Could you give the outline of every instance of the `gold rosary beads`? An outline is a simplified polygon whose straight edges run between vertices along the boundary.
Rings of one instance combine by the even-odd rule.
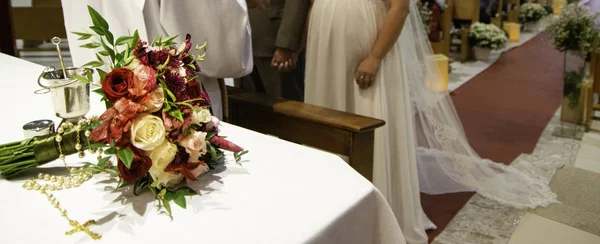
[[[65,232],[66,235],[71,235],[77,232],[83,232],[90,236],[92,239],[97,240],[101,238],[102,235],[92,232],[88,227],[96,222],[94,220],[90,220],[83,224],[69,218],[66,209],[61,208],[59,201],[48,191],[59,191],[64,189],[75,188],[81,185],[92,178],[93,174],[90,172],[83,172],[76,174],[71,174],[77,169],[73,168],[69,168],[66,164],[65,157],[61,143],[63,139],[63,134],[67,131],[75,127],[77,134],[75,148],[78,152],[80,158],[84,158],[85,154],[80,139],[80,132],[82,127],[91,124],[91,119],[84,119],[79,121],[76,126],[69,122],[63,123],[59,128],[55,137],[55,141],[57,142],[57,148],[59,152],[59,157],[62,161],[70,175],[68,176],[55,176],[40,173],[37,177],[32,178],[23,184],[24,189],[38,191],[47,198],[50,204],[54,206],[69,223],[69,224],[73,229]],[[89,137],[91,132],[89,131],[85,131],[85,136]],[[50,183],[42,184],[37,181],[45,181]],[[90,149],[90,153],[95,153],[95,150]]]

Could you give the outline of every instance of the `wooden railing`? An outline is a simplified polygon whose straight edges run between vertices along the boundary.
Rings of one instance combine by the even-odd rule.
[[[386,123],[381,120],[357,115],[338,111],[293,101],[269,97],[261,94],[244,92],[234,88],[229,88],[229,122],[258,132],[275,136],[285,140],[318,148],[330,152],[348,156],[350,166],[366,178],[372,181],[374,148],[374,131]]]

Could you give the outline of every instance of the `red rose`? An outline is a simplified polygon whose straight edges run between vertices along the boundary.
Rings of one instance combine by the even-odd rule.
[[[124,68],[115,69],[108,73],[102,81],[102,88],[109,102],[114,103],[119,99],[128,95],[128,89],[129,85],[133,83],[134,74],[131,70]]]
[[[134,157],[130,167],[131,168],[127,168],[123,162],[119,158],[118,163],[118,169],[120,173],[122,179],[127,182],[133,182],[142,177],[148,172],[152,165],[152,162],[150,158],[146,156],[140,156],[141,154],[134,152]]]

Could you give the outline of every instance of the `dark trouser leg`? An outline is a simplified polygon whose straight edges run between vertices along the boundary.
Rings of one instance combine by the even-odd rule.
[[[265,88],[262,81],[261,77],[255,64],[252,72],[248,75],[244,77],[234,79],[234,86],[238,88],[241,88],[247,91],[255,92],[260,93],[265,93]],[[258,58],[255,57],[254,60],[255,63]]]
[[[304,83],[305,61],[305,54],[303,51],[298,58],[298,63],[296,68],[290,72],[283,72],[281,77],[282,97],[286,99],[299,101],[302,102],[304,101]]]

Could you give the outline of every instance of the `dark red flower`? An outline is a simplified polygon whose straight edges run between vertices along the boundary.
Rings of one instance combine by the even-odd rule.
[[[244,149],[237,145],[227,140],[216,135],[210,139],[210,143],[213,144],[219,148],[229,151],[234,152],[242,152]]]
[[[131,70],[124,68],[115,69],[108,73],[102,81],[102,89],[104,92],[108,101],[114,103],[121,98],[128,96],[128,89],[129,85],[133,82],[134,74]]]
[[[152,162],[150,158],[140,153],[139,150],[134,150],[134,156],[131,164],[128,169],[123,162],[118,158],[118,169],[120,173],[120,177],[127,182],[133,182],[142,177],[148,172],[152,165]],[[129,147],[133,149],[133,146]]]
[[[173,72],[167,72],[165,75],[165,85],[166,83],[168,89],[174,94],[178,102],[179,101],[184,101],[189,99],[187,99],[188,97],[186,91],[187,86],[186,85],[186,80],[177,73]]]
[[[178,151],[173,161],[165,168],[164,172],[178,172],[182,174],[186,179],[194,181],[197,180],[192,171],[196,169],[202,162],[196,162],[192,163],[188,162],[189,158],[189,154],[185,150],[184,148],[178,146]]]

